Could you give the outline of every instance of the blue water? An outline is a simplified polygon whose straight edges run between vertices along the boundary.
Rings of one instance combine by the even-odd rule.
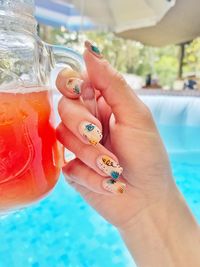
[[[116,230],[93,211],[81,198],[75,191],[66,185],[61,176],[61,179],[53,192],[45,199],[39,203],[23,211],[5,217],[0,220],[0,267],[104,267],[131,267],[135,266],[121,240]],[[160,127],[161,133],[165,141],[170,157],[174,175],[178,186],[184,195],[196,218],[200,223],[200,146],[198,143],[199,129],[187,127],[182,128],[170,127]]]
[[[194,215],[200,224],[200,137],[199,139],[200,131],[200,127],[195,126],[191,127],[187,126],[168,126],[159,126],[160,133],[164,141],[169,155],[174,176],[176,183],[183,194]]]

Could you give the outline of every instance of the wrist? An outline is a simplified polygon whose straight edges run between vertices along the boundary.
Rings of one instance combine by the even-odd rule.
[[[183,201],[184,201],[180,193],[174,183],[173,182],[165,193],[160,194],[160,196],[154,197],[155,199],[154,201],[150,200],[150,198],[142,202],[140,206],[143,206],[138,211],[129,221],[124,224],[119,226],[118,229],[120,233],[125,234],[131,232],[137,231],[145,224],[146,227],[152,223],[155,219],[155,223],[159,226],[161,221],[165,222],[167,217],[170,215],[172,208],[177,200],[175,199],[180,199],[180,196]],[[163,223],[162,226],[163,228]]]
[[[182,196],[175,186],[166,197],[161,201],[150,206],[141,212],[131,221],[123,227],[119,229],[121,235],[139,266],[163,266],[161,267],[170,266],[198,266],[197,261],[199,261],[198,252],[200,248],[200,236],[198,226],[187,206]],[[194,265],[190,265],[192,261]]]

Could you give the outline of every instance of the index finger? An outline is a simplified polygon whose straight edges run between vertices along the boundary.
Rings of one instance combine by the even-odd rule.
[[[69,68],[66,68],[59,72],[59,73],[56,80],[56,86],[57,88],[65,97],[73,99],[79,98],[81,94],[82,84],[83,86],[83,80],[80,74],[77,72]]]
[[[86,41],[85,44],[86,49],[84,53],[84,58],[89,78],[93,87],[99,91],[104,98],[106,102],[110,107],[112,111],[115,116],[116,121],[124,123],[130,123],[130,117],[134,114],[139,114],[143,113],[143,110],[146,110],[145,106],[127,83],[121,74],[116,71],[109,63],[107,60],[105,60],[97,47],[93,45],[88,41]]]

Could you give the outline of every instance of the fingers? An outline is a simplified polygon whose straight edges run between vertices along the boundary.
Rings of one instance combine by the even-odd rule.
[[[74,159],[64,167],[63,168],[63,172],[66,178],[80,185],[85,187],[90,190],[97,193],[102,193],[102,194],[106,193],[102,186],[102,177],[94,171],[91,169],[78,159]]]
[[[118,162],[117,158],[113,154],[100,144],[93,146],[85,144],[84,144],[78,139],[61,123],[58,127],[57,130],[57,137],[60,142],[68,149],[76,155],[76,157],[100,175],[106,177],[104,176],[109,176],[114,179],[118,179],[123,171],[122,167],[118,164]]]
[[[126,186],[124,182],[120,180],[113,182],[112,183],[113,180],[109,178],[104,179],[98,174],[91,169],[78,159],[74,159],[63,168],[63,172],[67,180],[69,180],[69,183],[74,183],[79,185],[78,188],[81,186],[88,189],[93,192],[102,194],[107,195],[111,195],[110,193],[116,194],[120,194],[124,193],[124,190]]]
[[[124,79],[122,75],[121,75],[115,70],[112,67],[105,59],[103,59],[97,47],[93,46],[90,42],[86,42],[86,50],[84,54],[84,57],[87,68],[89,78],[93,86],[97,89],[101,91],[101,93],[111,108],[116,118],[116,120],[124,122],[130,120],[130,116],[135,110],[136,112],[140,111],[143,104],[139,99],[133,92],[133,91],[129,86]]]
[[[66,68],[60,72],[59,73],[56,80],[56,85],[59,91],[65,96],[72,99],[78,99],[81,94],[81,90],[83,83],[83,81],[80,74],[73,70],[69,68]]]
[[[107,103],[111,108],[112,111],[115,116],[116,121],[130,124],[131,121],[136,124],[140,119],[141,116],[150,118],[149,117],[150,112],[144,104],[136,95],[120,74],[115,70],[112,67],[102,56],[97,48],[90,43],[86,41],[86,50],[84,56],[88,74],[84,74],[84,78],[78,73],[69,68],[64,70],[60,72],[56,80],[57,87],[64,96],[73,99],[77,99],[82,95],[84,100],[84,96],[86,95],[86,105],[93,115],[98,116],[93,88],[98,89],[101,94],[105,99]]]
[[[83,78],[80,74],[73,70],[68,68],[63,69],[65,70],[60,71],[57,77],[56,82],[57,89],[66,97],[72,99],[77,99],[81,96],[87,109],[95,116],[97,117],[97,113],[96,98],[95,91],[91,86],[90,82],[88,80],[87,73],[83,74],[84,78],[83,82]]]
[[[102,128],[101,124],[98,119],[93,116],[85,106],[82,102],[81,99],[74,99],[74,100],[63,97],[59,103],[58,108],[59,114],[64,125],[66,125],[69,130],[83,142],[86,143],[95,144],[99,143],[102,138]]]

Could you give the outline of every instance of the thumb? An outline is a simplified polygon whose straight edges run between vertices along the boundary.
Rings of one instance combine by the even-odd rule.
[[[99,90],[107,103],[111,107],[112,111],[115,116],[116,121],[124,123],[131,119],[129,118],[133,112],[141,112],[141,107],[145,105],[141,101],[126,82],[122,75],[117,72],[103,57],[97,47],[91,44],[90,42],[86,41],[85,44],[86,49],[84,53],[84,58],[86,65],[89,78],[92,85],[95,89]]]

